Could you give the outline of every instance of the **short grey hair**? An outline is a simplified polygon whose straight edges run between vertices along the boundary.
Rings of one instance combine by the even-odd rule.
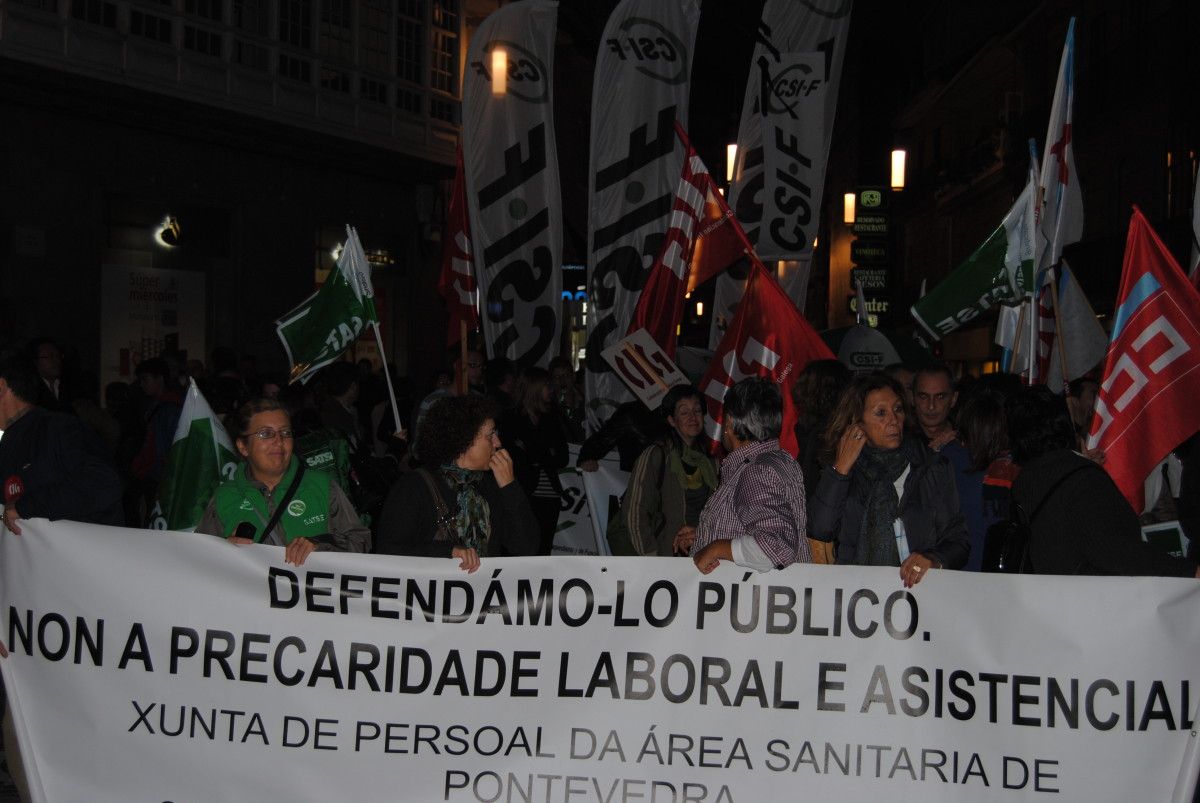
[[[729,389],[724,399],[724,423],[738,440],[755,442],[778,438],[782,427],[783,402],[779,388],[773,381],[759,376],[742,380]]]

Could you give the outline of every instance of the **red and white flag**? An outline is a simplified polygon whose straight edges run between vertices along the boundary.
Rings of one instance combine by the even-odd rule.
[[[779,385],[783,401],[783,419],[780,441],[782,447],[795,456],[798,450],[794,429],[797,415],[790,390],[798,375],[812,359],[835,359],[832,352],[763,265],[754,257],[743,298],[700,384],[706,400],[705,434],[713,451],[720,444],[724,397],[729,387],[748,377],[767,376]]]
[[[681,319],[685,295],[694,287],[718,274],[743,254],[752,250],[750,243],[721,194],[703,162],[692,146],[681,125],[676,122],[676,133],[684,147],[685,157],[664,242],[651,268],[648,280],[639,297],[627,335],[644,328],[673,360],[676,346],[676,328]]]
[[[479,327],[478,294],[473,265],[470,228],[467,210],[461,145],[456,158],[457,167],[449,205],[446,228],[443,234],[442,261],[441,272],[438,283],[438,292],[445,299],[449,316],[447,335],[447,346],[458,342],[461,336],[461,323],[466,322],[468,331]]]
[[[1200,428],[1200,322],[1200,295],[1136,206],[1129,227],[1116,313],[1088,443],[1089,448],[1101,447],[1106,455],[1105,467],[1136,512],[1145,510],[1144,479],[1171,450]]]

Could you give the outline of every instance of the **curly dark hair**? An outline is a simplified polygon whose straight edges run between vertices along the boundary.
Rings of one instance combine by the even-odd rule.
[[[435,402],[422,419],[417,437],[416,452],[424,465],[439,466],[451,463],[470,447],[480,429],[487,420],[496,420],[498,413],[497,407],[490,399],[477,395],[447,396]]]

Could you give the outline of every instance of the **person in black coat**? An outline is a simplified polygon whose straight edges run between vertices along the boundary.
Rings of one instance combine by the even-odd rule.
[[[10,359],[0,364],[0,429],[4,430],[0,443],[0,479],[4,484],[4,524],[11,533],[20,534],[19,520],[30,518],[62,519],[120,526],[125,522],[121,502],[123,484],[105,449],[94,434],[76,416],[44,410],[32,404],[38,394],[39,379],[32,366],[26,360]]]
[[[905,405],[902,386],[886,374],[874,373],[856,378],[842,395],[825,437],[833,463],[824,469],[809,507],[809,535],[821,541],[838,541],[837,558],[839,564],[898,566],[904,586],[916,585],[932,568],[961,568],[970,554],[967,530],[959,508],[953,470],[948,460],[904,433]]]
[[[424,467],[402,476],[392,488],[384,504],[375,541],[375,552],[385,554],[456,558],[463,569],[471,573],[479,568],[481,556],[534,555],[538,548],[538,527],[522,488],[515,480],[512,458],[502,447],[497,430],[495,406],[483,396],[449,396],[437,401],[426,414],[419,433],[417,447]]]
[[[565,427],[553,404],[549,372],[536,366],[523,369],[514,386],[513,407],[502,416],[501,433],[513,457],[516,479],[525,492],[538,523],[540,540],[538,554],[551,555],[562,504],[563,487],[558,473],[568,465],[569,454]]]
[[[1015,462],[1022,468],[1012,487],[1013,498],[1030,520],[1029,558],[1034,574],[1050,574],[1200,576],[1200,571],[1194,561],[1171,556],[1142,541],[1138,516],[1103,467],[1075,451],[1079,441],[1066,402],[1042,385],[1023,390],[1009,402],[1007,411],[1009,435]]]

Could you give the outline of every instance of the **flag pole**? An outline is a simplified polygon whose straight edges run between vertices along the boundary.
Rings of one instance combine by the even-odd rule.
[[[401,423],[398,410],[398,406],[388,366],[387,356],[383,344],[379,325],[377,321],[373,321],[371,324],[375,334],[376,342],[380,352],[384,375],[385,380],[392,409],[394,425],[395,427],[394,432],[402,432],[404,429]]]
[[[1011,349],[1014,360],[1020,353],[1020,346],[1022,342],[1023,329],[1027,312],[1025,304],[1021,304],[1018,315],[1018,320],[1015,331],[1013,344]]]
[[[1062,317],[1059,312],[1057,275],[1059,270],[1057,264],[1050,277],[1051,289],[1051,298],[1055,316],[1055,337],[1060,359],[1060,368],[1062,376],[1064,393],[1069,382],[1068,377],[1068,370],[1067,357],[1062,335]]]

